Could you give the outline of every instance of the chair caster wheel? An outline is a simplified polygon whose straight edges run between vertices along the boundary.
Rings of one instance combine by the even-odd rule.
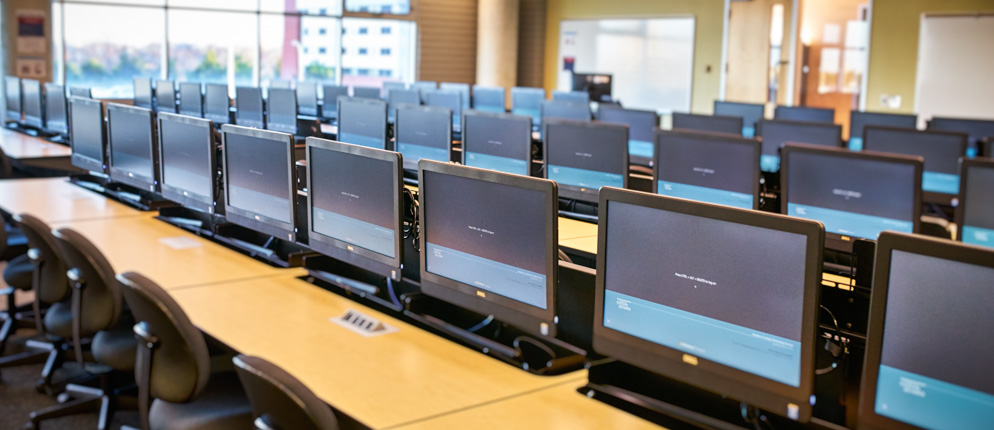
[[[57,402],[61,404],[63,404],[71,400],[72,400],[69,394],[65,393],[60,393],[56,398]]]
[[[24,430],[39,430],[40,428],[38,424],[34,422],[29,422],[23,426]]]

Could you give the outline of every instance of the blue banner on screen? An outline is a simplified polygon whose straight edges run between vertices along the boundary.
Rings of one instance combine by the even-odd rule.
[[[922,191],[950,194],[959,194],[960,179],[959,175],[927,171],[924,171],[922,181]]]
[[[633,156],[643,157],[648,158],[653,158],[654,152],[654,143],[640,140],[629,139],[629,154]]]
[[[964,225],[962,228],[962,240],[964,243],[989,247],[994,247],[994,230]]]
[[[848,148],[852,151],[861,151],[863,147],[863,141],[862,137],[850,137],[848,144]]]
[[[780,170],[780,157],[777,155],[768,155],[764,154],[760,156],[760,167],[761,171],[766,172],[776,172]]]
[[[394,231],[390,229],[379,226],[356,219],[320,209],[315,207],[313,211],[314,230],[333,238],[344,241],[389,257],[394,257]]]
[[[753,199],[752,195],[723,190],[664,181],[657,181],[657,193],[663,195],[680,198],[747,209],[753,209]]]
[[[795,387],[800,385],[800,362],[801,348],[799,342],[655,303],[606,289],[604,301],[604,326],[703,358]],[[668,328],[660,331],[659,326]]]
[[[887,366],[880,365],[874,409],[877,414],[924,428],[937,429],[974,429],[989,428],[994,419],[994,396],[986,393]]]
[[[529,175],[528,164],[524,159],[515,159],[472,152],[466,152],[466,165],[468,166],[494,170],[507,173],[522,175]]]
[[[547,309],[546,276],[516,267],[437,245],[429,242],[426,246],[426,270],[468,285],[498,294],[543,309]]]
[[[743,137],[751,138],[755,136],[755,127],[751,126],[744,126],[742,129],[742,133]]]
[[[340,142],[348,143],[372,148],[379,149],[385,149],[382,139],[350,133],[340,133],[337,137]]]
[[[590,170],[560,166],[550,165],[546,168],[550,170],[547,178],[561,184],[569,185],[594,189],[599,189],[605,186],[623,188],[623,176],[619,174],[615,174]]]
[[[979,149],[976,147],[971,146],[966,149],[966,155],[968,158],[972,158],[976,157],[979,153]]]
[[[421,145],[410,144],[401,142],[397,144],[397,150],[404,156],[405,164],[409,160],[415,163],[421,159],[426,159],[444,162],[449,162],[449,154],[446,149],[429,147]]]
[[[788,203],[788,215],[803,218],[819,221],[824,224],[826,233],[834,233],[847,236],[876,240],[881,232],[887,230],[899,232],[911,233],[913,228],[912,222],[854,213],[803,205]]]

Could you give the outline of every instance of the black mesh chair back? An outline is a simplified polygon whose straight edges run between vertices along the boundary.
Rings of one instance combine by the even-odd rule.
[[[272,363],[257,357],[239,355],[234,358],[236,370],[251,403],[254,416],[256,420],[256,428],[269,428],[277,430],[299,429],[304,430],[338,430],[338,422],[331,408],[317,397],[313,392],[291,375]]]
[[[19,228],[26,238],[29,246],[28,255],[34,266],[33,288],[38,301],[42,304],[53,304],[65,300],[69,294],[69,285],[66,267],[60,255],[50,227],[38,218],[27,214],[13,215],[14,225]]]

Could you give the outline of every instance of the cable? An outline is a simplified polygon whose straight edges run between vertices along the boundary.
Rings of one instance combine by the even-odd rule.
[[[557,358],[557,353],[548,346],[531,337],[527,336],[518,336],[513,340],[512,344],[515,349],[520,353],[521,352],[520,343],[523,341],[532,345],[542,350],[549,356],[550,360]]]
[[[820,304],[820,308],[829,314],[835,328],[835,334],[838,339],[838,344],[841,349],[841,353],[838,354],[829,349],[829,344],[833,342],[830,340],[826,340],[826,348],[836,360],[832,364],[827,367],[815,370],[815,375],[824,375],[829,373],[836,369],[843,359],[848,356],[849,352],[848,347],[842,336],[840,327],[833,313],[828,308]]]
[[[491,315],[486,318],[480,322],[466,330],[472,333],[475,333],[490,324],[494,319],[495,316]]]
[[[564,261],[569,263],[573,263],[569,256],[560,248],[558,248],[557,247],[559,260]]]
[[[404,309],[400,302],[394,290],[393,283],[391,278],[387,277],[386,280],[389,295],[391,300],[394,305],[400,309]]]
[[[411,218],[411,222],[406,222],[403,231],[403,238],[407,239],[411,238],[413,247],[416,252],[420,252],[419,237],[420,233],[419,204],[412,191],[411,191],[405,187],[404,190],[405,195],[411,200],[410,209],[407,215]]]

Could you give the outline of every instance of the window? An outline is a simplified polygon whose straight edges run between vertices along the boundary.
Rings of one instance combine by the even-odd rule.
[[[372,13],[395,14],[405,15],[410,13],[410,0],[345,0],[345,10],[349,12],[363,12]]]
[[[369,75],[370,70],[365,68],[361,68],[357,70],[359,76],[365,76]]]
[[[319,54],[326,54],[326,48],[324,47],[320,47],[319,50]],[[306,46],[305,48],[305,54],[306,52]]]
[[[308,47],[304,46],[306,47],[303,47],[303,51],[305,54],[309,53],[309,51]]]
[[[305,29],[307,28],[303,29],[302,33],[304,34],[302,35],[308,35],[309,33],[309,29]]]
[[[359,34],[368,34],[368,28],[364,27],[360,27],[358,31]]]
[[[283,80],[290,81],[309,80],[325,82],[335,82],[338,78],[338,55],[328,55],[328,40],[317,37],[294,37],[286,32],[287,29],[299,28],[302,35],[305,29],[313,29],[316,34],[331,29],[333,35],[337,30],[340,20],[336,18],[309,15],[297,16],[293,15],[263,14],[259,16],[261,48],[259,78],[261,82],[272,80]],[[337,52],[337,46],[332,45],[331,52]]]
[[[342,48],[342,50],[341,51],[343,55],[346,54],[347,50],[346,48]]]
[[[381,48],[380,53],[380,54],[385,56],[389,56],[391,52],[391,49],[389,48]]]
[[[367,55],[368,51],[367,48],[359,48],[358,50],[358,54],[361,55]]]
[[[391,77],[392,71],[390,70],[382,69],[384,70],[379,70],[379,76],[382,77]]]
[[[353,70],[350,68],[343,68],[343,74],[348,75],[349,75],[353,74]]]
[[[382,35],[387,35],[391,34],[392,29],[390,28],[392,27],[381,27],[381,31],[380,31]]]
[[[327,32],[325,28],[320,28],[319,31],[319,35],[326,35]]]
[[[342,48],[347,48],[350,55],[342,55],[342,65],[353,72],[343,70],[342,85],[369,86],[381,87],[384,80],[414,81],[416,58],[416,24],[410,21],[344,17],[342,21],[343,28],[352,29],[341,38]],[[372,28],[374,32],[379,32],[374,47],[369,46],[369,38],[357,35],[360,28]],[[381,55],[369,55],[371,48]],[[360,73],[364,68],[366,73]]]

